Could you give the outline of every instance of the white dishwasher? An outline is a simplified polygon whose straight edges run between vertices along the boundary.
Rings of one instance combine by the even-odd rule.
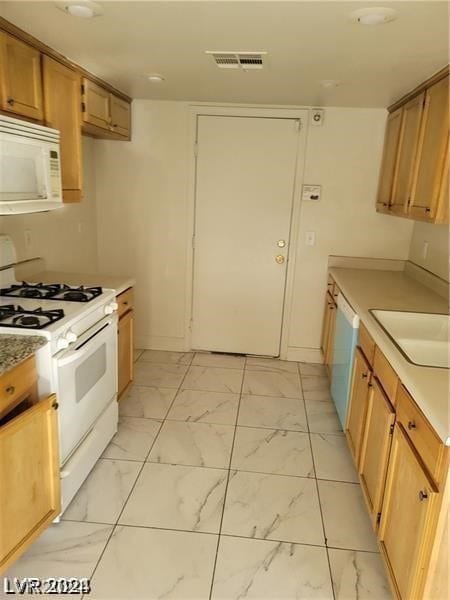
[[[343,429],[345,429],[350,392],[353,361],[355,349],[357,343],[359,324],[359,318],[343,295],[339,293],[337,301],[337,309],[333,350],[332,374],[331,383],[331,394]]]

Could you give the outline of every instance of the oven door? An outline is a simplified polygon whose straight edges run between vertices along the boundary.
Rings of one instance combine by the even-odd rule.
[[[99,322],[88,330],[68,349],[56,355],[54,364],[57,395],[59,406],[60,453],[62,464],[66,461],[69,456],[93,426],[95,422],[105,408],[117,394],[117,315],[111,315]]]

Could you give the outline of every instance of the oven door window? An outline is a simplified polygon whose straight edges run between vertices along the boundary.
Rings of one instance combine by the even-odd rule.
[[[106,371],[107,358],[106,353],[106,344],[104,344],[89,356],[89,360],[87,360],[77,367],[75,373],[75,399],[76,403],[79,403],[104,375]]]

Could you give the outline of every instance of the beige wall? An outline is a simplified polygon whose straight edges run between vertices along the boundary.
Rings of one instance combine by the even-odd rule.
[[[53,211],[41,213],[0,217],[0,232],[11,236],[15,244],[19,260],[36,257],[41,257],[45,259],[47,268],[55,270],[95,272],[97,265],[95,191],[95,178],[94,141],[90,138],[83,138],[84,187],[85,196],[81,204],[67,204],[63,208]],[[27,249],[25,245],[25,230],[31,230],[31,245]]]
[[[409,253],[409,260],[430,271],[449,282],[449,227],[446,225],[438,225],[416,222],[414,226]],[[428,250],[425,260],[423,257],[423,250],[425,242],[428,242]]]
[[[304,177],[304,183],[321,183],[323,192],[321,201],[317,203],[303,203],[300,220],[299,244],[297,250],[295,280],[289,340],[289,345],[295,357],[294,348],[318,348],[320,344],[324,292],[326,284],[327,259],[329,255],[341,255],[403,259],[407,259],[413,223],[405,219],[379,214],[375,211],[375,201],[386,114],[383,109],[361,109],[327,108],[323,127],[310,127],[308,138]],[[316,231],[316,244],[311,246],[304,245],[306,231]]]
[[[184,331],[186,305],[187,251],[189,235],[189,157],[193,151],[190,147],[188,105],[184,103],[140,100],[133,102],[133,141],[129,143],[96,141],[96,198],[97,204],[99,269],[104,272],[130,275],[136,277],[136,342],[138,346],[180,349],[185,348]],[[386,112],[380,109],[327,109],[323,127],[311,128],[308,135],[304,183],[322,184],[323,199],[318,203],[302,206],[294,288],[294,300],[289,336],[289,344],[294,355],[300,347],[318,349],[319,345],[328,254],[335,254],[407,259],[413,223],[409,221],[377,214],[374,204]],[[316,231],[316,245],[311,247],[304,244],[305,231]]]

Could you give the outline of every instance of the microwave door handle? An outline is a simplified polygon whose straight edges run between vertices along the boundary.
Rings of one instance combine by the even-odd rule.
[[[112,325],[114,321],[112,318],[104,323],[102,327],[100,328],[94,333],[85,341],[80,349],[71,352],[57,360],[57,364],[58,368],[65,366],[77,360],[87,354],[90,350],[90,344],[87,344],[100,333],[104,331]]]

